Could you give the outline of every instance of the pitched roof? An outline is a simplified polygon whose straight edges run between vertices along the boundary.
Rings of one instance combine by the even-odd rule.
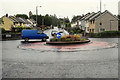
[[[92,12],[90,15],[85,18],[85,20],[89,20],[89,18],[90,18],[96,14],[95,12]]]
[[[108,13],[116,19],[119,20],[117,17],[118,16],[115,16],[110,12],[107,10],[106,9],[103,13],[96,18],[97,19],[104,15],[106,13]]]
[[[88,19],[91,20],[92,20],[96,18],[101,15],[101,12],[99,10],[97,13],[90,18]]]
[[[32,23],[36,23],[37,22],[33,19],[29,19]]]
[[[23,22],[27,24],[32,24],[28,21],[26,20],[28,19],[20,18],[19,16],[19,19],[23,21]]]
[[[9,16],[9,18],[10,18],[17,22],[24,23],[25,23],[25,22],[18,18],[13,16]]]
[[[89,13],[88,13],[83,17],[80,19],[83,20],[91,14]]]
[[[9,17],[6,18],[10,19],[12,22],[16,22],[16,21]]]

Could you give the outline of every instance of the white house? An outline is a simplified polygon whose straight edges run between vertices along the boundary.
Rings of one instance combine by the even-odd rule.
[[[91,13],[87,13],[81,20],[81,29],[84,30],[85,30],[86,23],[85,18],[89,16],[90,14]]]
[[[26,25],[26,27],[32,27],[32,24],[28,21],[27,20],[27,19],[22,18],[18,18],[21,19],[23,22],[24,20],[24,22]]]
[[[90,18],[97,13],[92,12],[90,15],[85,18],[85,32],[88,33],[89,33],[89,18]]]

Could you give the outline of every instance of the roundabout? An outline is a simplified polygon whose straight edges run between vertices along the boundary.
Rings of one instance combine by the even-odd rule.
[[[77,44],[81,42],[77,42],[73,44],[72,42],[71,45],[69,41],[68,44],[63,42],[59,43],[55,42],[51,43],[47,42],[35,42],[23,43],[18,46],[20,49],[29,50],[34,50],[48,52],[49,51],[53,52],[51,51],[58,52],[56,51],[63,52],[71,52],[75,51],[73,52],[83,51],[87,51],[98,50],[112,48],[116,47],[118,45],[115,43],[111,43],[100,41],[91,41],[90,43],[89,39],[87,42],[81,44]],[[56,45],[59,44],[61,45]]]

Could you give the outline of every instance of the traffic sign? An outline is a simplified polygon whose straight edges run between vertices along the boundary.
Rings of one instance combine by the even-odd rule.
[[[57,33],[57,38],[60,39],[61,38],[61,34],[59,33]]]

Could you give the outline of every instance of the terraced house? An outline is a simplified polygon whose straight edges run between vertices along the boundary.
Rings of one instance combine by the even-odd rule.
[[[82,23],[80,24],[81,28],[82,29],[87,33],[97,33],[105,31],[118,31],[118,20],[117,16],[113,15],[112,13],[107,10],[101,13],[99,10],[97,13],[93,12],[92,13],[88,13],[79,20],[80,22],[78,23]]]
[[[33,27],[33,24],[30,24],[32,23],[27,20],[28,19],[18,18],[14,16],[8,16],[8,14],[6,14],[6,15],[2,17],[2,23],[0,27],[1,27],[8,31],[11,31],[12,28],[23,27]]]
[[[89,14],[91,15],[86,16],[84,20],[85,20],[85,32],[88,33],[89,33],[89,26],[90,22],[89,24],[89,18],[96,14],[97,13],[92,12],[92,13]]]
[[[102,13],[100,12],[97,13],[89,19],[89,24],[90,22],[89,28],[89,32],[97,33],[105,31],[118,31],[118,18],[107,10]]]

